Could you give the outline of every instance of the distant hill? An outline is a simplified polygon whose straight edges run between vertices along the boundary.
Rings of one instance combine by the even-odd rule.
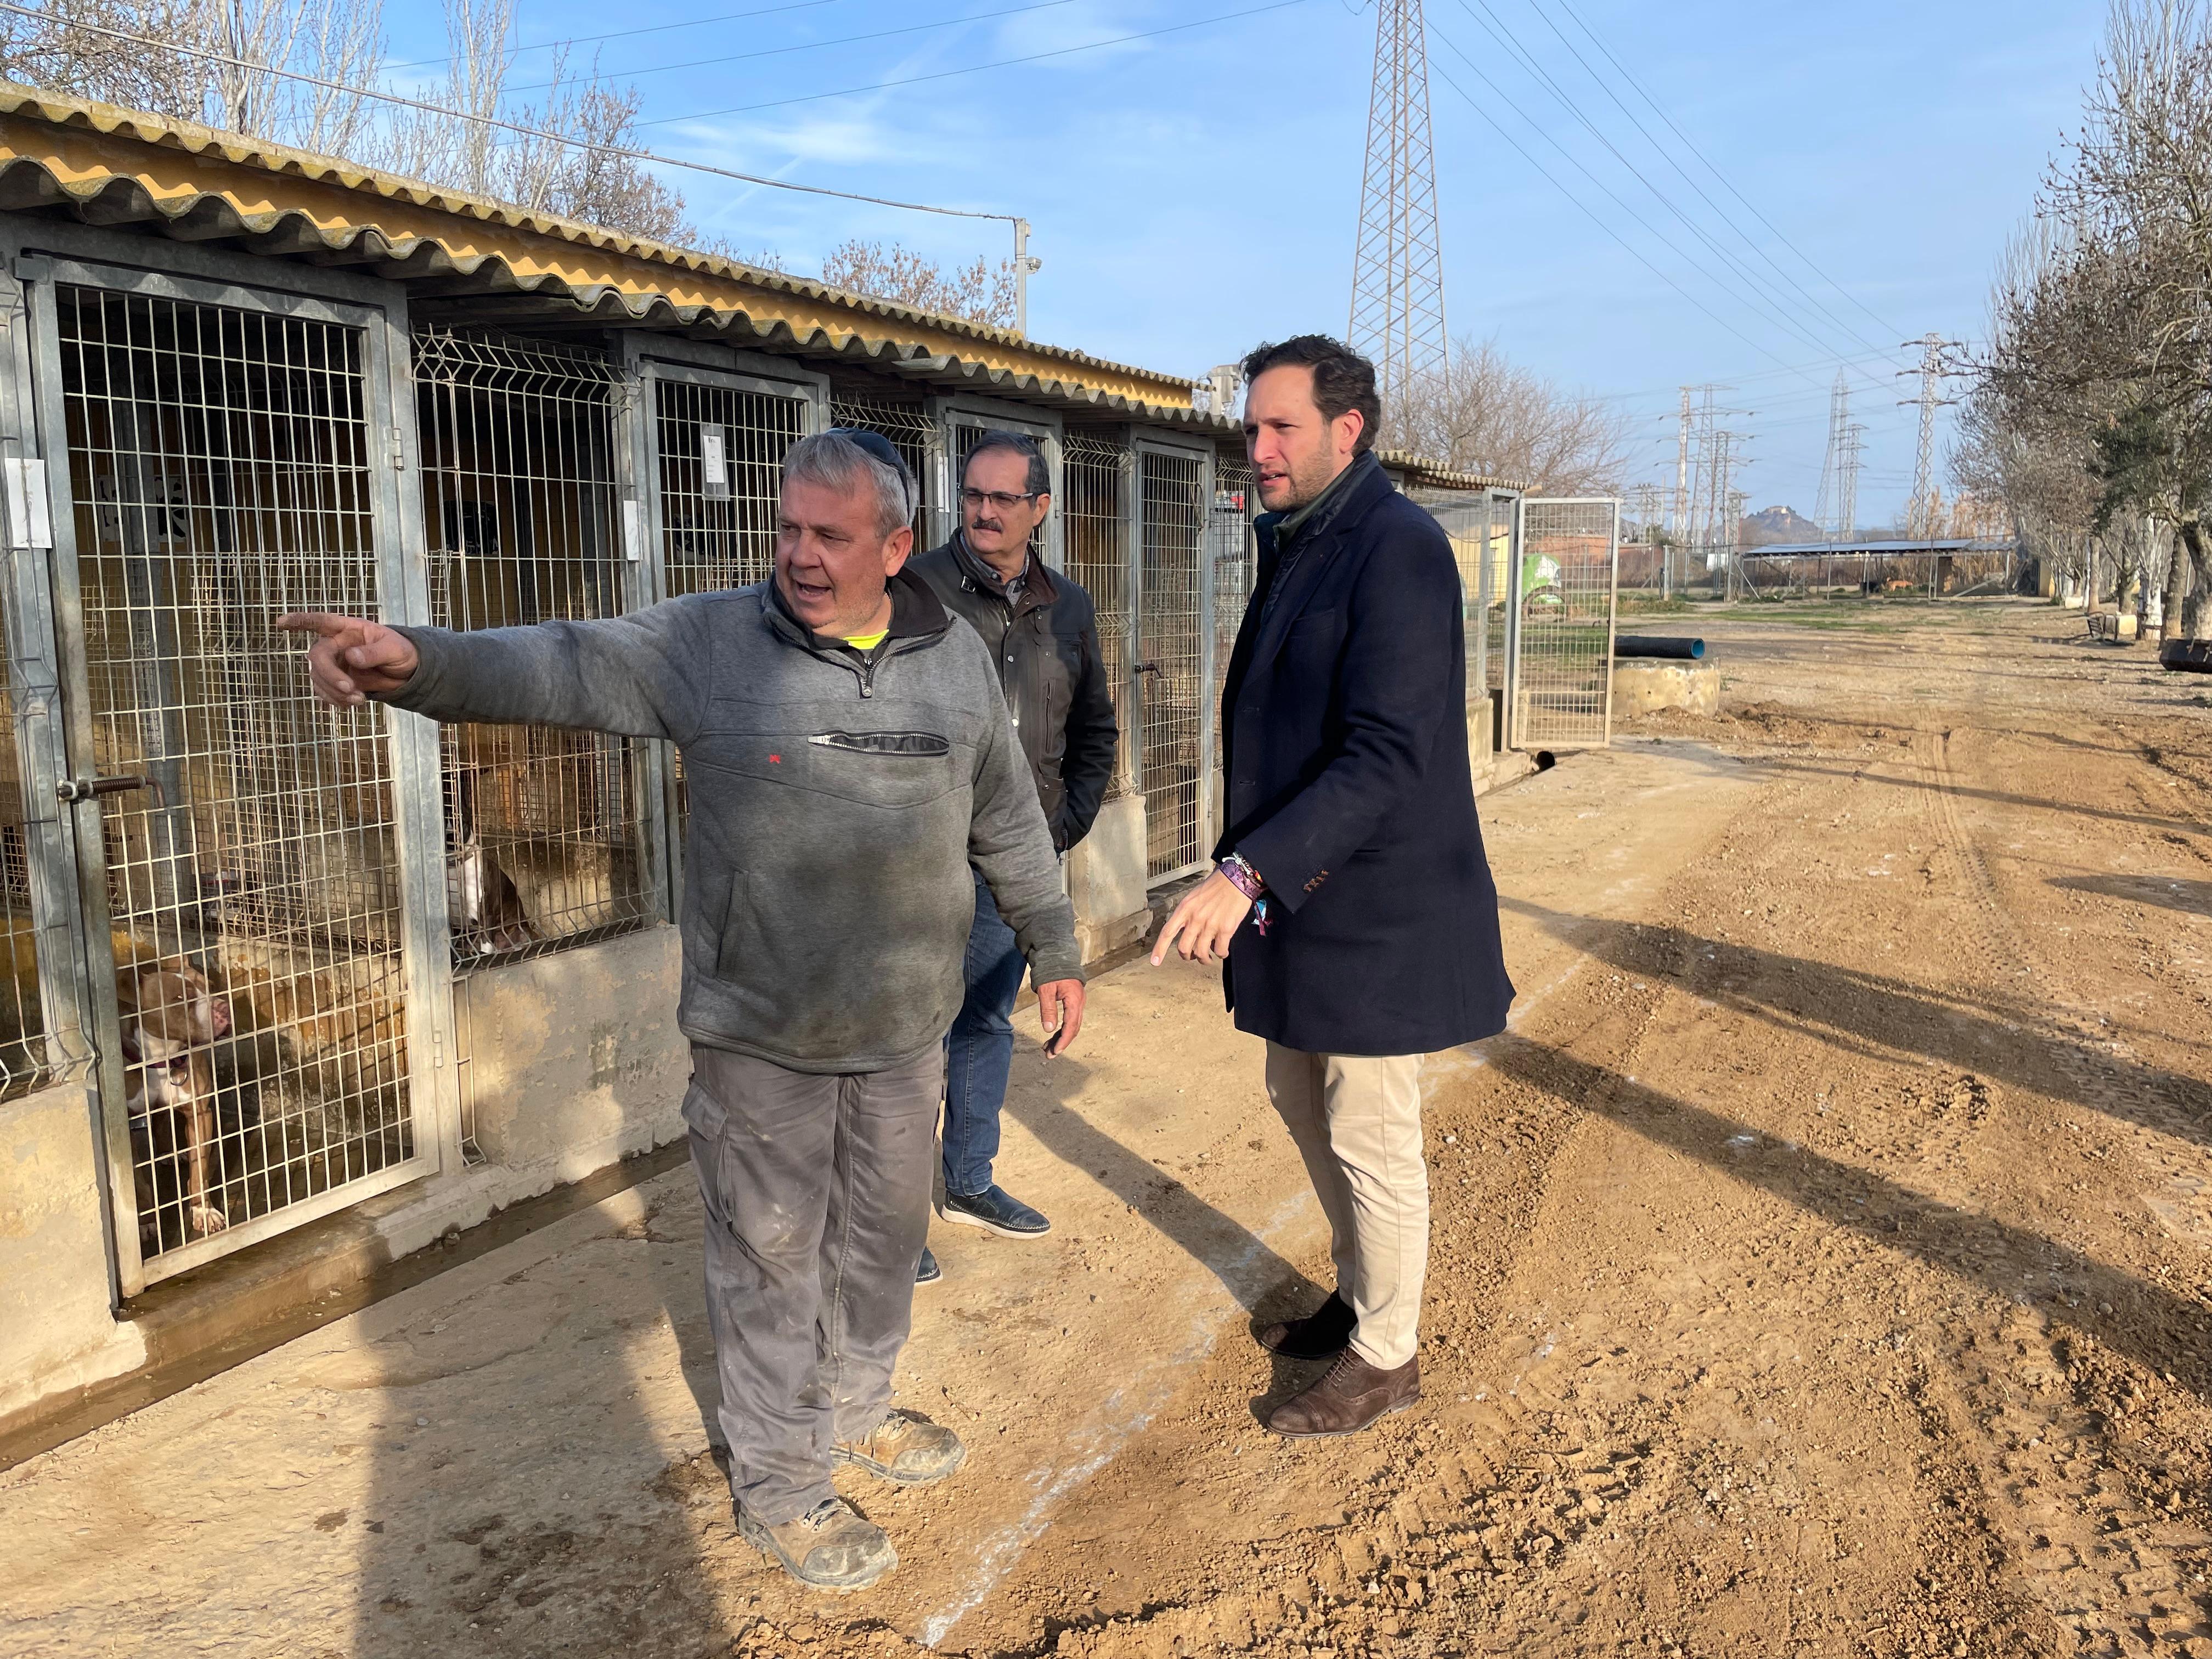
[[[1778,504],[1743,518],[1741,524],[1741,546],[1750,547],[1778,544],[1795,544],[1826,539],[1822,527],[1787,506]]]

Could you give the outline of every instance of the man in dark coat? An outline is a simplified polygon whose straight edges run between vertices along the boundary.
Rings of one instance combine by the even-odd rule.
[[[1501,1030],[1513,994],[1502,958],[1496,896],[1481,842],[1469,771],[1461,586],[1451,545],[1434,518],[1397,492],[1371,451],[1380,407],[1371,365],[1331,338],[1308,335],[1257,349],[1246,361],[1245,431],[1262,504],[1260,570],[1228,669],[1221,714],[1228,808],[1215,871],[1186,896],[1163,930],[1152,958],[1221,959],[1237,1027],[1267,1039],[1268,1091],[1301,1152],[1331,1227],[1337,1289],[1312,1316],[1270,1327],[1260,1340],[1279,1354],[1334,1363],[1318,1382],[1273,1412],[1268,1427],[1291,1437],[1352,1433],[1419,1400],[1417,1325],[1427,1248],[1427,1190],[1419,1122],[1421,1058]]]
[[[960,495],[961,527],[947,543],[915,559],[912,568],[946,606],[980,635],[996,668],[1012,725],[1057,848],[1063,854],[1089,834],[1115,770],[1119,732],[1091,597],[1072,576],[1049,569],[1031,550],[1035,534],[1050,513],[1049,472],[1037,441],[1021,434],[991,430],[981,434],[964,459]],[[944,1194],[939,1218],[1018,1240],[1048,1231],[1048,1218],[1006,1192],[993,1176],[1013,1048],[1012,1012],[1028,965],[978,872],[974,924],[966,957],[966,999],[947,1036],[946,1091],[942,1137]],[[934,1253],[925,1248],[916,1273],[921,1283],[942,1276]]]

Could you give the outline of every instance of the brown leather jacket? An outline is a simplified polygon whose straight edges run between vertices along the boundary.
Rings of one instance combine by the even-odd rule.
[[[998,668],[1004,696],[1024,754],[1027,757],[1055,844],[1063,852],[1083,839],[1093,824],[1115,769],[1119,732],[1091,598],[1079,583],[1033,559],[1019,596],[1010,604],[989,568],[960,544],[958,532],[953,540],[915,558],[908,567],[924,579],[948,608],[968,623],[981,637]]]

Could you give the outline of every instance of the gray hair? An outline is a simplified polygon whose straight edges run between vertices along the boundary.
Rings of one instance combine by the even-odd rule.
[[[1039,442],[1032,436],[1005,430],[995,429],[984,432],[976,441],[963,463],[962,483],[965,485],[967,470],[979,456],[993,451],[1004,451],[1024,457],[1027,464],[1024,489],[1033,496],[1050,494],[1050,474]]]
[[[857,434],[845,428],[837,428],[799,439],[787,453],[781,468],[784,482],[802,481],[839,490],[852,490],[861,479],[875,492],[878,503],[878,530],[884,538],[913,522],[919,493],[912,472],[889,442],[872,433]],[[864,440],[875,438],[883,453]]]

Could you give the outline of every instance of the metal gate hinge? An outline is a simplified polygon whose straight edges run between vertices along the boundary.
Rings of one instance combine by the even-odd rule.
[[[390,428],[391,446],[391,464],[393,471],[404,471],[405,466],[404,452],[404,435],[403,428],[396,424]]]

